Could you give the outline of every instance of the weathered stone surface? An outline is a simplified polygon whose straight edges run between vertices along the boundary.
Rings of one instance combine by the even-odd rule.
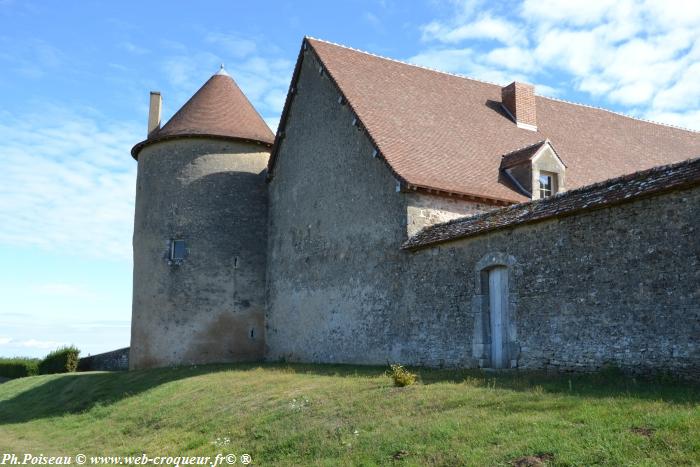
[[[483,213],[498,208],[497,206],[468,201],[462,199],[433,195],[413,191],[405,193],[407,234],[409,238],[414,235],[424,228],[432,225],[467,216]]]
[[[664,194],[614,207],[502,230],[452,242],[415,253],[410,270],[413,275],[422,275],[421,280],[411,284],[417,295],[427,295],[438,285],[446,294],[432,294],[430,307],[448,309],[464,295],[479,297],[471,267],[484,255],[495,252],[513,257],[515,261],[510,270],[512,277],[510,296],[517,303],[514,319],[520,353],[517,364],[521,368],[589,371],[610,364],[638,373],[670,372],[690,378],[700,377],[700,194],[699,188]]]
[[[129,369],[129,347],[126,347],[112,351],[80,358],[78,366],[78,371],[121,371]]]
[[[508,352],[517,368],[589,371],[611,364],[640,373],[670,371],[690,378],[700,374],[700,240],[700,189],[685,189],[606,208],[509,227],[413,252],[398,251],[406,237],[406,213],[411,199],[395,190],[395,180],[381,160],[372,157],[373,147],[366,135],[352,124],[352,109],[338,102],[338,94],[328,76],[318,74],[318,64],[306,54],[275,170],[276,175],[270,186],[267,334],[268,358],[315,362],[375,363],[398,362],[421,365],[488,366],[488,321],[482,312],[488,301],[479,288],[477,264],[492,254],[509,259],[509,306],[512,311]]]
[[[269,153],[265,147],[252,144],[204,138],[187,138],[159,142],[144,147],[139,155],[134,236],[134,287],[130,363],[131,369],[171,365],[261,359],[264,353],[264,307],[267,206],[265,169]],[[168,264],[169,239],[185,239],[189,253],[182,264]]]

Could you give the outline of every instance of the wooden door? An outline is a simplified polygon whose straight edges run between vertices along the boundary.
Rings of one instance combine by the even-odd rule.
[[[507,268],[503,267],[497,267],[489,270],[489,304],[490,318],[491,340],[491,364],[492,368],[507,368],[507,357],[505,349],[506,339],[506,322],[508,298],[508,281]]]

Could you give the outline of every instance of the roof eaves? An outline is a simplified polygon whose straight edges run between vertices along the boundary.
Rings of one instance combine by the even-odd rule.
[[[489,232],[541,221],[551,218],[571,216],[581,212],[601,209],[672,191],[680,190],[700,184],[700,157],[676,163],[660,166],[607,180],[558,194],[552,197],[527,202],[480,214],[465,218],[459,218],[443,223],[427,227],[403,243],[401,249],[413,251],[443,243],[479,235]],[[635,192],[629,193],[610,199],[601,198],[589,200],[583,204],[565,205],[566,201],[570,201],[574,197],[607,189],[609,190],[617,184],[635,182],[639,182],[639,189]],[[430,237],[431,233],[462,224],[473,225],[482,223],[471,231],[453,233],[434,238]],[[498,220],[498,216],[513,217],[509,222],[488,224],[491,218]],[[535,212],[538,208],[545,208],[549,205],[555,205],[552,210],[541,209],[539,214]],[[684,168],[690,173],[690,177],[682,177]],[[667,181],[671,178],[670,183],[662,183]],[[602,192],[600,197],[608,193]],[[555,207],[561,205],[560,210]]]
[[[218,139],[218,140],[233,141],[251,143],[263,146],[267,148],[273,147],[270,143],[260,140],[242,137],[200,133],[184,133],[182,134],[176,134],[151,137],[136,144],[131,150],[131,154],[134,159],[138,161],[138,155],[143,148],[152,144],[164,141],[179,139],[195,138]]]

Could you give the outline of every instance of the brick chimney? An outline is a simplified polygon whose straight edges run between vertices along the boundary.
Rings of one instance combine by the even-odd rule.
[[[162,99],[160,92],[154,92],[153,90],[150,94],[149,108],[148,123],[148,131],[147,136],[150,137],[154,131],[160,130],[161,121],[161,117]]]
[[[534,131],[537,131],[536,106],[536,102],[534,92],[534,86],[529,84],[517,82],[514,82],[501,89],[502,99],[502,105],[516,123],[518,127]]]

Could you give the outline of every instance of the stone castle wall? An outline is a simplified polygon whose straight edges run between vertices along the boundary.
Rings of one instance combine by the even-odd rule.
[[[129,347],[128,347],[80,358],[77,371],[123,371],[129,369]]]
[[[497,231],[411,253],[400,249],[407,232],[407,214],[416,201],[395,189],[396,181],[382,160],[372,157],[373,147],[365,132],[352,125],[352,109],[338,102],[339,93],[328,76],[320,74],[312,52],[306,51],[269,192],[270,196],[268,258],[267,359],[292,361],[379,364],[394,362],[419,365],[488,366],[485,353],[483,291],[476,285],[490,258],[497,258],[509,265],[510,354],[518,368],[595,370],[608,363],[639,372],[671,371],[687,376],[700,374],[700,239],[700,191],[694,189],[637,200],[620,206]]]
[[[416,298],[410,305],[426,315],[449,313],[462,327],[454,330],[464,337],[460,356],[446,363],[480,366],[487,351],[488,339],[481,338],[480,323],[484,322],[483,292],[479,290],[480,273],[486,269],[489,257],[498,256],[502,265],[508,263],[509,274],[513,356],[518,368],[590,371],[609,365],[640,373],[670,372],[690,378],[700,377],[700,197],[700,188],[689,189],[635,201],[614,207],[483,234],[411,253],[413,261],[407,282],[415,289]]]
[[[255,144],[206,138],[181,138],[148,145],[139,153],[134,238],[134,285],[130,368],[262,359],[264,354],[264,327],[267,200],[265,170],[269,154],[267,148]],[[181,264],[171,264],[168,260],[170,239],[181,239],[186,242],[187,256]]]

